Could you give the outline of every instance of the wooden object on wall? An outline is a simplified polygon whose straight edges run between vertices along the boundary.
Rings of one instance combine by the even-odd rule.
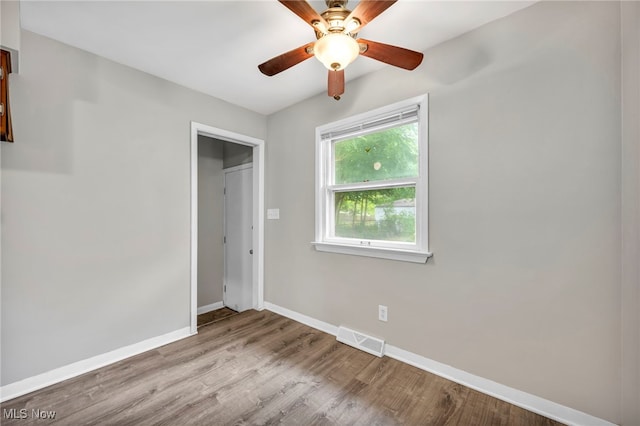
[[[9,76],[11,72],[11,55],[9,51],[4,50],[0,50],[0,141],[13,142],[13,136],[9,102],[8,84]]]

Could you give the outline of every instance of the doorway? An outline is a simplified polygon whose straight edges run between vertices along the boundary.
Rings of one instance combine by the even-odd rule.
[[[191,319],[190,324],[191,334],[197,334],[198,286],[198,231],[199,227],[198,212],[198,136],[203,136],[213,139],[251,147],[253,160],[252,172],[250,177],[251,183],[251,204],[249,218],[254,230],[249,234],[252,253],[247,260],[251,269],[250,285],[243,293],[246,297],[243,307],[261,310],[264,304],[263,287],[264,273],[263,269],[264,261],[263,249],[264,245],[264,140],[193,122],[191,126],[191,246],[190,313]]]

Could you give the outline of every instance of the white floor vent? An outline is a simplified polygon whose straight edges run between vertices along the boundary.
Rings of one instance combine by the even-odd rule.
[[[338,328],[337,339],[338,341],[349,345],[379,357],[382,357],[384,350],[384,340],[365,335],[342,326]]]

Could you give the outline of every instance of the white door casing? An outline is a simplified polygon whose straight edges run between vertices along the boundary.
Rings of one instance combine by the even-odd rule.
[[[253,147],[253,219],[254,217],[252,276],[253,281],[252,292],[253,309],[264,310],[264,200],[265,160],[264,156],[265,140],[191,121],[190,145],[191,149],[190,161],[191,177],[190,181],[191,193],[191,219],[190,223],[191,231],[190,266],[190,334],[197,334],[197,295],[198,281],[197,277],[198,265],[197,259],[198,255],[198,135]]]

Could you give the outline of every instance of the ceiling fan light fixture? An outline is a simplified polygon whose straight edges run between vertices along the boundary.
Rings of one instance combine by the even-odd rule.
[[[353,18],[346,23],[344,32],[348,33],[352,33],[357,29],[360,27],[361,23],[357,19]]]
[[[327,69],[332,70],[342,70],[355,60],[359,53],[360,49],[358,44],[354,38],[344,33],[329,33],[316,41],[314,47],[314,53],[317,59],[324,64]]]
[[[320,21],[316,20],[312,22],[312,24],[318,33],[322,34],[326,34],[328,33],[328,29],[324,23]]]

